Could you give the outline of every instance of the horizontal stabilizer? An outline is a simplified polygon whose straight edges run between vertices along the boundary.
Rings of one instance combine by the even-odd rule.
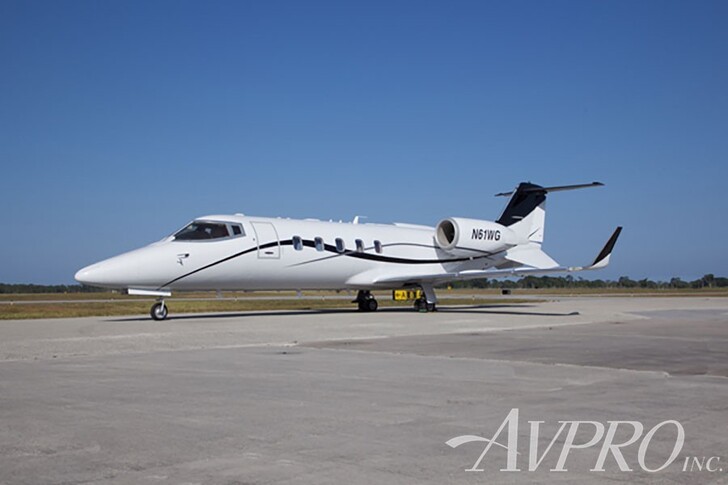
[[[603,186],[604,184],[600,182],[591,182],[593,183],[560,186],[546,187],[537,186],[535,185],[531,187],[524,187],[520,189],[522,193],[539,192],[546,193],[551,192],[571,190],[593,187]],[[514,194],[515,190],[514,191],[504,192],[496,194],[494,196],[510,196]]]

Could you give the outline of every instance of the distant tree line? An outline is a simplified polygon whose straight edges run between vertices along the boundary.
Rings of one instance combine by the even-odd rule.
[[[25,284],[10,284],[0,283],[0,294],[38,293],[81,293],[102,292],[108,290],[82,285],[47,285]]]
[[[626,276],[622,276],[617,280],[604,280],[600,279],[588,280],[581,278],[575,278],[571,275],[555,277],[549,276],[536,277],[531,275],[517,280],[506,280],[484,279],[465,281],[456,281],[444,286],[450,286],[454,288],[487,288],[498,289],[502,288],[517,289],[562,288],[608,288],[647,289],[687,289],[720,288],[728,287],[728,278],[722,277],[716,277],[712,274],[707,274],[702,277],[692,281],[685,281],[678,277],[674,277],[667,281],[657,281],[646,279],[634,280]]]
[[[483,279],[465,281],[455,281],[442,287],[450,286],[454,288],[529,289],[554,288],[613,288],[642,289],[687,289],[720,288],[728,287],[728,277],[716,277],[712,274],[707,274],[700,278],[692,281],[685,281],[678,277],[674,277],[667,281],[655,281],[648,279],[634,280],[626,276],[622,276],[617,280],[588,280],[581,278],[575,278],[571,275],[555,277],[549,276],[536,277],[531,275],[517,280]],[[104,289],[81,285],[46,285],[24,284],[8,284],[0,283],[0,294],[37,293],[87,293],[109,291]]]

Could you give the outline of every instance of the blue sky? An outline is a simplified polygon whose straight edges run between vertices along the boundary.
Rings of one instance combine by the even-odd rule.
[[[726,179],[728,174],[728,2],[646,1],[358,2],[0,1],[0,197],[5,217],[0,245],[0,282],[70,283],[79,267],[162,238],[195,217],[215,213],[349,219],[358,214],[377,222],[401,221],[434,225],[448,215],[495,219],[506,201],[492,196],[525,180],[545,185],[603,181],[607,187],[556,194],[549,199],[545,249],[563,265],[589,262],[617,224],[626,227],[610,266],[599,277],[695,278],[709,272],[728,276]]]

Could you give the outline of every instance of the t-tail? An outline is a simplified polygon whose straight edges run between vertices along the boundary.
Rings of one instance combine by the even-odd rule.
[[[498,196],[511,196],[509,202],[502,214],[496,222],[511,229],[522,242],[507,252],[506,257],[512,264],[523,265],[540,269],[547,269],[556,268],[560,265],[541,249],[544,238],[546,207],[546,195],[550,192],[578,189],[582,188],[602,186],[601,182],[564,186],[544,187],[528,182],[521,182],[514,191],[496,194]]]
[[[550,192],[579,189],[583,188],[603,186],[601,182],[594,182],[587,184],[548,187],[544,187],[528,182],[521,182],[514,191],[496,194],[496,196],[511,196],[509,202],[502,214],[496,222],[508,227],[524,240],[539,245],[543,243],[544,235],[546,208],[546,195]]]

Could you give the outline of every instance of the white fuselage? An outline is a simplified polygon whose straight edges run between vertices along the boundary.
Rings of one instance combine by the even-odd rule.
[[[179,240],[173,236],[147,246],[83,268],[76,275],[77,280],[86,284],[112,288],[131,288],[143,290],[251,290],[356,289],[391,288],[405,286],[408,282],[376,283],[402,274],[417,282],[417,275],[446,274],[459,271],[488,269],[504,262],[503,253],[516,243],[506,238],[490,241],[479,241],[477,249],[462,247],[445,251],[437,245],[434,228],[422,226],[342,223],[307,220],[253,217],[238,215],[204,216],[197,221],[220,221],[242,227],[242,233],[219,239],[199,240]],[[506,231],[502,226],[483,221]]]

